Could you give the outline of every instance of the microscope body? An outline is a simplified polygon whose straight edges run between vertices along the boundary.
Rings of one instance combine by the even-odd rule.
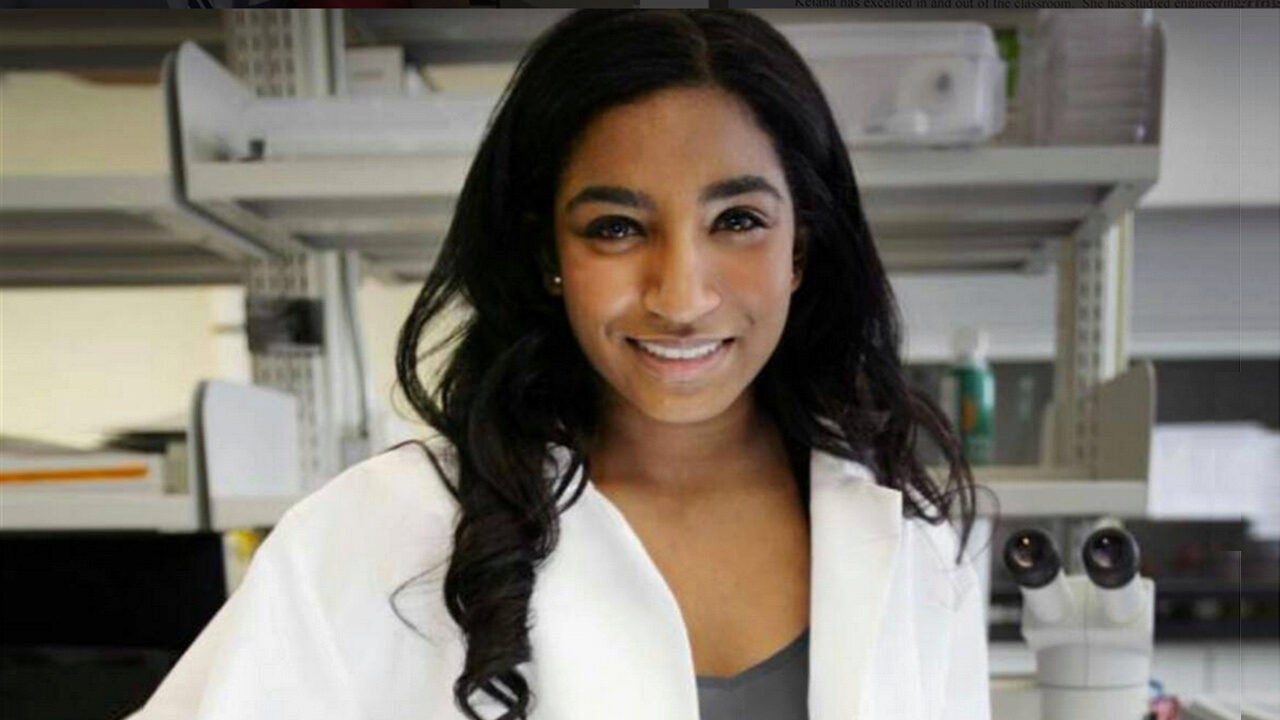
[[[1139,550],[1133,537],[1121,528],[1105,526],[1088,536],[1081,551],[1086,574],[1067,575],[1050,536],[1036,529],[1013,533],[1004,549],[1004,562],[1021,588],[1023,599],[1022,634],[1036,656],[1042,720],[1141,720],[1148,715],[1148,689],[1154,634],[1155,582],[1138,574]]]
[[[1148,685],[1153,647],[1155,588],[1150,578],[1134,577],[1126,587],[1114,590],[1099,588],[1086,575],[1070,576],[1062,573],[1047,587],[1023,591],[1022,635],[1035,654],[1043,720],[1140,720],[1148,713]]]

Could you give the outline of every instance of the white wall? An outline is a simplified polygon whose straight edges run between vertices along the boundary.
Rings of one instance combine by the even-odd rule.
[[[1221,357],[1280,357],[1280,207],[1253,209],[1185,210],[1140,212],[1135,222],[1133,339],[1131,353],[1178,357],[1211,355]]]
[[[407,317],[419,289],[417,285],[388,285],[367,279],[361,288],[359,299],[375,407],[389,411],[396,417],[413,426],[421,426],[402,393],[396,390],[395,357],[396,343],[401,326]],[[422,368],[423,375],[433,372],[433,368]]]
[[[0,292],[0,433],[88,447],[96,443],[101,433],[124,425],[147,424],[185,412],[198,380],[218,376],[208,289],[202,288],[7,290]]]
[[[1164,109],[1161,144],[1161,179],[1143,201],[1143,207],[1178,205],[1280,205],[1280,10],[1178,10],[1155,10],[1155,17],[1163,25],[1166,42]]]
[[[69,175],[86,172],[130,174],[168,171],[168,157],[162,93],[159,86],[107,85],[86,82],[69,75],[53,72],[0,73],[0,106],[3,110],[3,120],[0,124],[0,170],[7,175],[35,174]]]

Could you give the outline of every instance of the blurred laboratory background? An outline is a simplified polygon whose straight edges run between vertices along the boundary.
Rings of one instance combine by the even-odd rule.
[[[443,238],[471,153],[519,55],[566,10],[274,10],[4,12],[0,22],[0,589],[0,705],[6,718],[116,718],[143,701],[235,586],[261,539],[284,510],[344,468],[424,430],[394,385],[395,337]],[[1040,640],[1024,636],[1024,594],[1000,554],[1012,532],[1037,527],[1057,542],[1066,572],[1083,573],[1077,547],[1100,524],[1122,525],[1141,547],[1139,575],[1155,582],[1148,693],[1152,710],[1200,719],[1280,708],[1280,320],[1280,10],[892,11],[760,8],[810,61],[848,141],[867,213],[902,308],[909,375],[953,416],[983,491],[974,547],[986,590],[996,720],[1032,719]],[[941,472],[936,447],[919,450]]]

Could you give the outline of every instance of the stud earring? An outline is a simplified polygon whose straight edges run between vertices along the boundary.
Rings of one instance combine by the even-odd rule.
[[[550,278],[551,287],[549,288],[550,294],[557,295],[561,294],[562,290],[563,281],[560,275],[556,274]]]

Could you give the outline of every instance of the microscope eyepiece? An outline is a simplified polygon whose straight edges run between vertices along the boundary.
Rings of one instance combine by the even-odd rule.
[[[1088,536],[1083,545],[1082,554],[1087,574],[1093,583],[1104,589],[1115,589],[1127,585],[1137,573],[1139,564],[1139,550],[1136,542],[1130,534],[1122,529],[1109,527],[1097,530]]]
[[[1060,558],[1052,540],[1046,533],[1037,529],[1026,529],[1015,532],[1006,542],[1003,553],[1004,564],[1020,587],[1031,589],[1036,589],[1046,586],[1055,579],[1061,568]]]

